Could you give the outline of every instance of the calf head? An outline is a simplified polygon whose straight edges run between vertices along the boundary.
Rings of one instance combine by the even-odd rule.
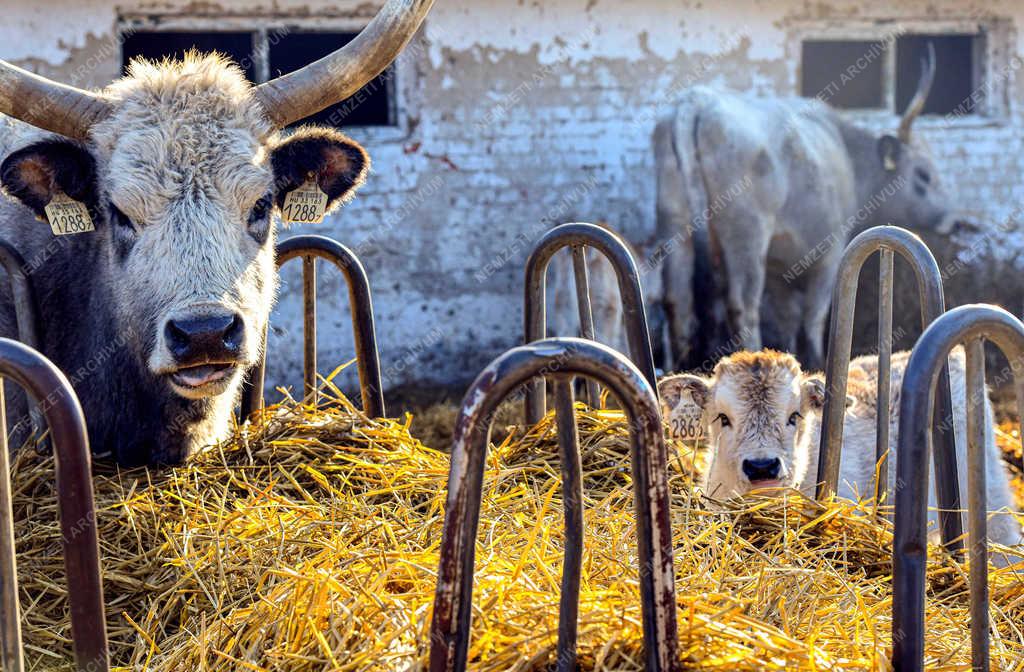
[[[692,419],[699,418],[699,426],[711,452],[711,464],[705,486],[705,494],[715,498],[726,498],[743,494],[752,489],[766,487],[792,487],[802,482],[807,466],[813,428],[824,401],[824,380],[818,375],[805,375],[793,356],[768,350],[757,352],[741,352],[722,359],[715,368],[711,377],[683,374],[662,379],[658,386],[664,412],[675,432],[692,425]]]
[[[257,362],[276,287],[273,213],[288,192],[312,178],[327,195],[330,208],[343,201],[362,183],[370,162],[361,146],[334,130],[313,128],[280,137],[250,100],[250,88],[238,68],[214,56],[190,56],[178,64],[134,62],[127,77],[110,88],[118,103],[108,118],[92,127],[89,143],[52,138],[13,152],[0,167],[4,189],[44,219],[44,207],[60,192],[88,206],[96,231],[77,235],[100,250],[92,277],[105,279],[113,299],[112,313],[144,368],[177,395],[195,400],[236,391],[243,371]]]

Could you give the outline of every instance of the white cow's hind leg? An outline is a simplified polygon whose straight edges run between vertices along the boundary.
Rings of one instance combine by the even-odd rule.
[[[766,259],[768,247],[768,235],[772,228],[770,223],[756,217],[743,218],[743,226],[736,227],[737,222],[732,222],[735,234],[722,248],[728,284],[727,299],[730,326],[734,333],[735,341],[747,350],[755,351],[763,348],[760,325],[760,308],[765,285]]]

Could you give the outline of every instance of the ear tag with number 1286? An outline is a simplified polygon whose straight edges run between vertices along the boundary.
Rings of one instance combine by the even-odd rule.
[[[54,195],[49,203],[44,207],[44,211],[54,236],[61,236],[94,231],[95,227],[85,204],[71,198],[62,192],[58,191]]]
[[[285,198],[282,209],[282,217],[285,222],[300,224],[313,223],[320,223],[324,220],[328,197],[320,188],[315,178],[311,179],[288,193]]]

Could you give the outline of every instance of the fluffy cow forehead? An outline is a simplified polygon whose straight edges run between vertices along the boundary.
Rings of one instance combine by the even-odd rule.
[[[189,55],[181,62],[153,63],[139,60],[131,65],[127,77],[111,85],[108,93],[117,101],[113,115],[93,128],[91,135],[111,198],[131,215],[143,218],[155,216],[162,204],[186,192],[195,195],[215,195],[250,204],[266,192],[272,178],[266,159],[266,143],[272,139],[273,130],[251,93],[251,87],[237,67],[216,56]]]
[[[714,388],[714,397],[716,402],[738,411],[773,414],[787,409],[793,399],[799,399],[800,385],[800,370],[792,356],[773,353],[740,353],[767,356],[739,358],[733,357],[722,361],[716,369],[716,380]]]

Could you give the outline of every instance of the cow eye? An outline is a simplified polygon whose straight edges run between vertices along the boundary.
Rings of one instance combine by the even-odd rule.
[[[728,417],[724,413],[720,413],[716,418],[721,424],[723,428],[731,426],[731,422]]]
[[[136,231],[136,227],[130,218],[118,208],[111,204],[110,208],[111,212],[111,219],[115,226],[123,230],[129,231],[134,233]]]
[[[262,243],[266,241],[269,231],[269,214],[272,201],[269,193],[256,202],[249,214],[247,224],[249,232],[257,242]]]
[[[793,426],[797,425],[797,420],[803,417],[799,412],[794,412],[789,416],[788,421],[788,425]]]
[[[915,173],[916,177],[925,184],[929,184],[931,180],[930,174],[927,170],[920,168],[916,168]]]

